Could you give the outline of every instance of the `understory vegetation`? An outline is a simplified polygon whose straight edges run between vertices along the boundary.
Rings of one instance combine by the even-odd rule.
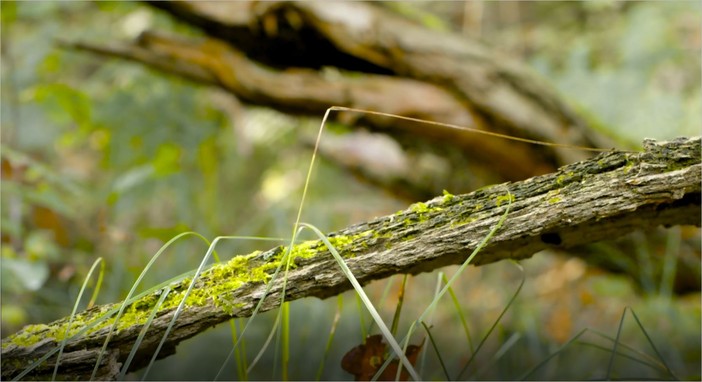
[[[122,302],[147,264],[166,242],[185,232],[195,232],[210,241],[219,236],[238,236],[218,243],[216,253],[223,263],[235,256],[320,238],[310,228],[291,241],[296,222],[305,222],[325,233],[407,208],[408,201],[364,181],[324,158],[317,158],[311,175],[312,142],[323,116],[302,117],[240,102],[226,92],[152,70],[140,65],[61,48],[58,43],[88,36],[95,42],[134,38],[147,29],[159,29],[196,37],[203,34],[144,4],[128,2],[1,2],[2,11],[2,211],[2,339],[28,325],[47,323],[69,315],[96,258],[102,258],[104,276],[94,304]],[[363,286],[369,301],[398,341],[413,327],[409,343],[422,349],[409,359],[422,379],[699,379],[701,375],[701,307],[699,290],[684,294],[674,294],[675,267],[671,266],[660,279],[646,272],[650,257],[687,258],[699,270],[701,233],[697,227],[679,226],[660,230],[654,242],[641,231],[624,238],[636,244],[631,248],[643,271],[633,276],[609,272],[563,252],[545,251],[519,263],[507,261],[463,269],[440,300],[435,296],[460,269],[460,265],[411,276],[398,275]],[[454,15],[470,10],[453,2],[393,3],[395,11],[433,28],[459,31],[531,66],[595,126],[624,148],[638,147],[644,137],[660,139],[699,135],[702,124],[700,81],[700,4],[686,1],[654,2],[479,2],[484,18],[478,29]],[[356,291],[351,290],[333,298],[297,300],[281,308],[218,326],[179,345],[176,354],[151,364],[146,379],[177,380],[246,379],[257,380],[300,379],[347,380],[370,371],[356,368],[359,357],[348,362],[350,351],[381,331]],[[135,294],[198,268],[208,248],[200,239],[190,235],[171,244],[145,275]],[[353,128],[337,121],[326,125],[323,135],[333,141]],[[596,253],[629,262],[612,243],[599,243]],[[98,279],[98,270],[91,277],[78,310],[85,309]],[[141,379],[145,369],[125,376]],[[334,239],[331,246],[343,246],[343,238]]]

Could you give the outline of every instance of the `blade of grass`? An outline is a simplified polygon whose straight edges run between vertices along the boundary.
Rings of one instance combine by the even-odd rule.
[[[290,313],[289,302],[285,302],[282,307],[282,340],[282,378],[285,382],[289,379],[288,374],[288,367],[290,356],[289,348],[290,346],[290,327],[289,323],[290,319]]]
[[[319,381],[323,372],[324,368],[325,361],[329,354],[336,330],[338,323],[340,320],[341,314],[343,307],[343,295],[339,294],[337,297],[337,308],[334,316],[329,335],[325,348],[324,354],[320,363],[315,380]]]
[[[325,235],[318,228],[306,223],[301,223],[301,226],[311,229],[319,238],[333,255],[343,272],[349,280],[376,322],[381,332],[390,346],[399,358],[401,362],[407,369],[409,373],[414,380],[420,380],[420,378],[407,358],[397,342],[392,335],[375,308],[354,276],[334,246],[329,241]]]
[[[483,239],[459,268],[446,285],[419,317],[411,326],[401,343],[407,344],[413,330],[415,323],[423,321],[428,313],[434,309],[434,307],[465,269],[504,223],[512,205],[513,196],[507,188],[508,203],[503,214],[495,225]],[[376,380],[384,370],[390,364],[390,358],[384,362],[372,379]]]
[[[395,278],[394,276],[389,277],[381,295],[378,306],[384,306],[392,286],[394,284]],[[361,322],[363,327],[365,327],[365,316],[366,312],[362,306],[362,302],[357,294],[356,296],[358,307],[359,314],[361,318]],[[367,337],[367,333],[372,332],[373,327],[375,323],[371,320],[368,325],[368,329],[364,331],[364,329],[362,328],[362,335],[363,341]]]
[[[232,335],[233,350],[238,374],[240,380],[247,380],[248,376],[245,356],[246,358],[244,342],[241,342],[241,348],[238,346],[239,342],[239,338],[237,334],[237,327],[234,319],[232,319],[227,322],[229,322]],[[260,237],[256,236],[222,236],[223,239],[232,240],[242,240],[265,241],[287,242],[287,238]],[[220,260],[214,251],[214,257],[215,263],[219,263]]]
[[[171,320],[166,328],[165,332],[150,361],[142,378],[146,378],[152,366],[155,362],[160,351],[172,329],[174,326],[177,319],[180,315],[184,307],[188,297],[192,291],[197,280],[204,269],[210,257],[214,255],[215,261],[220,262],[219,258],[215,250],[217,243],[222,240],[248,238],[249,237],[237,236],[217,236],[209,246],[207,251],[200,264],[195,272],[189,285]],[[152,259],[140,276],[140,279],[146,271],[147,271],[155,260],[156,259]],[[177,236],[166,244],[167,245],[181,236],[188,233],[185,233]],[[161,251],[160,250],[155,257],[160,255]],[[109,336],[104,345],[109,341]],[[195,234],[201,237],[201,235]],[[268,240],[266,237],[264,240]],[[97,370],[96,368],[93,373]]]
[[[193,275],[195,271],[194,270],[182,274],[160,283],[130,298],[125,299],[124,304],[129,305],[145,296],[165,287],[168,286]],[[71,335],[67,340],[80,337],[118,313],[123,304],[120,305],[105,312],[100,316],[96,318],[91,322],[87,324],[79,331]],[[13,380],[20,380],[29,373],[59,351],[59,347],[57,347],[48,351],[48,352],[25,368],[20,374],[16,376]]]
[[[633,309],[629,308],[632,314],[638,325],[641,329],[644,335],[654,351],[667,371],[673,379],[680,380],[670,368],[661,354],[656,347],[653,341],[647,332],[636,314]]]
[[[289,265],[286,259],[288,259],[292,246],[288,246],[285,253],[278,266],[275,270],[267,284],[262,296],[259,300],[241,332],[232,347],[232,348],[223,362],[217,374],[215,375],[214,380],[218,380],[231,359],[238,350],[239,345],[242,341],[247,330],[253,322],[264,302],[274,284],[273,282],[277,279],[278,275],[282,269],[283,264]],[[264,352],[270,341],[267,341],[259,352]],[[284,295],[286,281],[284,278],[282,295]],[[292,242],[297,242],[297,236],[298,230],[294,236]],[[283,239],[273,238],[272,240],[288,241],[287,239]],[[233,238],[248,238],[246,237],[238,236]],[[246,369],[251,371],[251,365]],[[255,238],[259,240],[263,238]]]
[[[365,341],[372,328],[374,324],[372,320],[368,326],[368,330],[366,332],[365,316],[365,312],[363,309],[363,302],[361,298],[358,294],[355,294],[355,298],[357,307],[359,313],[358,316],[359,317],[362,341]]]
[[[194,235],[202,239],[209,244],[209,242],[201,235],[195,232],[185,232],[176,236],[163,245],[151,259],[142,271],[130,290],[124,303],[121,305],[114,322],[107,335],[97,359],[90,379],[94,380],[103,356],[106,351],[109,342],[127,305],[127,301],[135,292],[137,288],[146,274],[151,268],[155,262],[167,248],[181,238],[190,235]],[[181,304],[185,301],[185,296]],[[213,248],[211,244],[209,248]]]
[[[655,286],[652,256],[645,237],[642,232],[635,232],[633,236],[634,240],[637,262],[636,262],[639,268],[639,280],[643,290],[647,294],[653,294],[655,291]]]
[[[98,274],[98,279],[92,295],[85,309],[89,309],[93,307],[98,296],[103,282],[105,271],[105,263],[102,258],[98,258],[95,262],[100,261],[100,271]],[[88,274],[89,275],[92,273],[93,269],[92,267]]]
[[[508,340],[503,343],[498,350],[493,356],[490,361],[485,364],[474,376],[474,380],[480,380],[482,375],[489,369],[493,367],[501,357],[509,351],[518,341],[521,337],[521,333],[513,333],[508,339]]]
[[[439,122],[425,120],[421,119],[374,111],[338,106],[333,106],[327,109],[327,113],[332,110],[337,111],[342,111],[362,113],[387,117],[416,122],[421,124],[437,126],[479,134],[509,140],[545,146],[596,152],[604,152],[611,151],[608,149],[596,148],[557,143],[546,142],[530,139],[511,136],[494,132],[479,129]]]
[[[188,288],[184,294],[180,303],[179,303],[171,320],[166,328],[164,333],[142,377],[142,381],[146,378],[156,360],[159,353],[182,311],[185,305],[185,303],[200,275],[204,269],[216,246],[219,241],[225,237],[220,237],[215,238],[210,245],[205,255],[201,261],[190,282]],[[153,262],[153,260],[149,263],[144,271],[145,273],[147,271]]]
[[[442,284],[442,280],[446,278],[444,272],[440,271],[437,276],[437,280],[434,293],[434,299],[438,295],[441,289]],[[426,361],[427,353],[426,351],[422,351],[420,357],[420,368],[419,366],[420,374],[424,370],[424,366]],[[431,323],[433,316],[434,311],[428,316],[427,322]]]
[[[406,285],[408,278],[408,274],[404,274],[400,289],[398,295],[398,300],[392,322],[391,327],[391,332],[394,337],[397,332],[397,328],[399,324],[400,317],[403,304]]]
[[[171,291],[170,287],[166,287],[151,311],[144,325],[141,330],[135,343],[132,347],[131,351],[122,367],[119,375],[117,380],[123,380],[132,361],[140,345],[143,341],[143,339],[156,315],[156,314]]]
[[[276,379],[275,377],[277,374],[277,368],[279,365],[278,361],[279,352],[281,349],[279,345],[281,344],[281,336],[282,334],[280,330],[273,330],[270,332],[275,333],[275,343],[274,350],[273,367],[271,370],[271,379]],[[282,308],[278,312],[277,319],[279,323],[282,316]]]
[[[608,365],[606,374],[605,379],[610,379],[612,369],[615,356],[617,354],[617,350],[625,317],[626,316],[627,308],[625,307],[623,311],[614,341],[613,347],[611,351],[610,359]]]
[[[558,355],[563,351],[575,341],[588,331],[586,327],[578,333],[569,340],[563,345],[559,349],[552,353],[543,360],[522,375],[516,380],[525,380],[533,373],[544,365],[553,358]]]
[[[103,260],[100,256],[93,264],[85,278],[75,302],[65,331],[63,340],[61,340],[55,365],[52,376],[52,381],[56,380],[59,365],[62,354],[69,337],[68,334],[71,327],[84,292],[90,279],[98,264],[101,266],[95,291],[99,291],[103,277],[104,269],[104,264]],[[93,303],[97,295],[98,294],[94,293],[89,304]]]
[[[223,363],[219,370],[214,379],[218,380],[235,351],[241,341],[244,337],[245,333],[254,320],[263,304],[264,300],[268,295],[271,289],[274,284],[273,281],[277,279],[277,277],[281,270],[283,265],[284,261],[281,260],[278,266],[275,270],[266,286],[266,288],[263,293],[246,324],[242,330],[238,340],[233,346]],[[285,254],[289,253],[289,248],[288,250]]]
[[[630,360],[652,368],[653,370],[660,371],[661,369],[658,364],[647,362],[646,360],[624,353],[620,352],[616,355],[626,358]],[[589,342],[581,341],[576,342],[581,345],[588,346],[601,350],[607,351],[608,353],[611,352],[611,348],[601,345]],[[623,348],[625,344],[621,344]]]
[[[459,318],[462,326],[466,335],[466,338],[468,342],[471,354],[475,353],[474,347],[466,319],[460,304],[452,288],[449,287],[448,292],[453,302],[454,307]],[[448,279],[444,273],[443,278],[444,283],[448,283]]]
[[[246,365],[245,354],[245,350],[238,347],[234,347],[234,355],[238,379],[241,381],[244,381],[248,380],[248,374],[246,370],[247,366]],[[234,320],[235,319],[229,320],[230,328],[232,335],[232,343],[234,344],[238,343],[238,328],[241,323],[241,318]],[[244,344],[242,341],[242,348]]]
[[[653,357],[635,348],[624,343],[621,343],[620,346],[624,349],[639,356],[643,359],[646,359],[646,361],[641,360],[647,364],[654,365],[662,371],[665,371],[665,366]],[[615,339],[608,335],[599,331],[591,329],[591,332],[613,343]],[[607,350],[611,350],[609,347]]]
[[[440,353],[437,345],[432,335],[429,327],[422,321],[421,323],[428,335],[430,340],[431,345],[435,352],[440,363],[442,370],[444,373],[445,379],[446,381],[450,381],[452,380],[447,369],[442,357]]]
[[[298,208],[297,215],[293,226],[291,240],[283,259],[287,259],[284,272],[281,294],[281,306],[285,305],[285,294],[287,286],[287,275],[290,268],[292,259],[290,255],[298,234],[299,230],[302,213],[312,174],[320,142],[331,108],[326,111],[318,130],[313,152],[310,160],[301,198]],[[289,333],[288,335],[289,328],[286,323],[283,326],[283,340],[282,342],[284,347],[283,352],[283,369],[282,373],[284,381],[287,379],[287,368],[289,357]],[[286,315],[284,313],[284,321],[287,323],[289,319],[285,319]]]
[[[277,332],[277,328],[280,322],[280,311],[279,311],[274,322],[274,326],[267,337],[266,340],[254,359],[248,367],[246,371],[248,373],[250,373],[261,358],[268,347],[274,336]]]
[[[524,285],[526,278],[523,267],[515,261],[509,261],[519,269],[522,276],[522,278],[518,287],[515,292],[510,299],[507,304],[498,317],[493,323],[487,333],[483,337],[477,347],[475,351],[462,369],[457,378],[461,379],[463,374],[468,368],[475,359],[477,354],[485,343],[487,339],[495,329],[497,325],[501,320],[504,315],[516,299]]]
[[[668,229],[667,236],[665,253],[663,263],[663,267],[659,291],[660,295],[665,297],[669,302],[672,297],[672,293],[674,285],[677,268],[677,255],[679,252],[682,239],[680,229],[678,226]]]

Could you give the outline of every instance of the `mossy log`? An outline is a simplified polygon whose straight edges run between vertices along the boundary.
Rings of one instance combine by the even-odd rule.
[[[328,235],[358,280],[362,283],[400,273],[427,272],[446,265],[462,263],[495,225],[509,204],[510,210],[503,225],[472,262],[475,266],[506,259],[524,259],[545,248],[567,248],[617,237],[638,229],[674,225],[700,225],[702,171],[700,137],[662,142],[644,141],[644,152],[611,151],[590,159],[562,167],[557,172],[517,182],[500,184],[462,195],[443,195],[394,214],[351,226]],[[158,356],[173,354],[178,343],[230,318],[250,316],[269,285],[270,289],[261,306],[262,311],[273,309],[281,303],[282,280],[270,278],[287,250],[281,246],[269,250],[236,257],[227,263],[211,267],[202,273]],[[291,251],[295,266],[287,276],[286,301],[312,296],[324,298],[344,292],[352,287],[321,241],[309,241],[295,245]],[[49,324],[29,326],[2,341],[2,379],[15,378],[33,362],[56,348],[70,318],[64,318]],[[99,367],[98,378],[111,380],[117,376],[156,301],[164,290],[141,297],[131,305],[112,337]],[[68,340],[59,367],[59,379],[88,379],[113,322],[107,320]],[[152,356],[190,282],[185,280],[170,286],[172,290],[150,327],[130,369],[142,368]],[[105,315],[114,314],[119,304],[94,307],[77,315],[70,332],[77,333]],[[55,354],[22,378],[48,379],[51,375],[56,358]]]

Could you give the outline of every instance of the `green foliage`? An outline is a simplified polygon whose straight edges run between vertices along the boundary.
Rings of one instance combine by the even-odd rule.
[[[531,59],[535,67],[554,83],[557,88],[592,117],[603,122],[608,132],[633,145],[639,145],[642,137],[664,139],[684,135],[697,135],[702,124],[699,63],[699,47],[691,39],[695,34],[694,29],[702,15],[700,3],[679,1],[633,3],[625,10],[620,7],[623,3],[592,2],[581,11],[585,15],[585,26],[576,22],[558,29],[538,28],[536,33],[540,36],[538,51]]]
[[[17,298],[26,299],[35,290],[37,298],[57,287],[65,293],[75,288],[49,267],[64,269],[73,281],[80,282],[85,274],[94,249],[99,248],[109,265],[127,256],[133,265],[140,266],[148,252],[148,243],[158,231],[200,225],[207,220],[197,215],[218,211],[212,204],[210,211],[193,212],[190,201],[198,202],[195,192],[199,176],[218,172],[217,159],[226,147],[213,145],[224,131],[224,117],[206,98],[206,91],[182,81],[156,76],[150,71],[135,65],[106,61],[58,48],[54,39],[81,39],[89,29],[91,39],[111,40],[123,33],[128,34],[127,27],[135,16],[146,15],[153,26],[175,28],[169,18],[136,4],[56,2],[15,3],[3,2],[3,33],[10,43],[4,44],[2,92],[3,160],[12,171],[12,178],[3,179],[2,211],[3,235],[14,244],[3,251],[3,305],[11,307]],[[64,307],[58,310],[39,304],[17,305],[18,317],[27,317],[34,321],[45,321],[64,315],[71,298],[66,294],[55,301]],[[113,282],[104,299],[115,300],[124,287]],[[42,208],[59,220],[51,221],[36,215],[37,208]],[[153,220],[154,212],[165,207],[172,211]],[[124,241],[133,234],[144,233],[143,240]],[[62,231],[69,236],[59,244],[55,242]],[[209,161],[202,161],[204,151],[212,151]],[[113,273],[112,277],[130,279],[131,275]],[[206,227],[209,232],[221,230],[219,225]],[[22,288],[23,281],[32,280],[31,288]],[[173,274],[174,269],[162,269],[162,275]],[[70,14],[73,23],[66,23],[65,17]]]

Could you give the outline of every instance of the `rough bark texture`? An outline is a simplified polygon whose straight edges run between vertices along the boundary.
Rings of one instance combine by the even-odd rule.
[[[651,141],[644,142],[645,151],[640,153],[613,151],[589,160],[565,166],[555,173],[534,177],[520,182],[499,184],[464,195],[447,195],[413,205],[404,211],[355,225],[328,235],[361,283],[399,273],[416,273],[463,262],[505,212],[511,193],[513,202],[504,224],[473,261],[474,266],[506,259],[524,259],[545,248],[567,248],[623,235],[637,229],[673,225],[700,225],[701,184],[700,137],[658,143]],[[178,343],[232,317],[248,317],[262,297],[267,284],[272,284],[270,292],[262,303],[262,311],[273,309],[280,304],[282,285],[280,280],[243,282],[235,288],[214,291],[215,286],[227,285],[223,279],[253,274],[256,269],[271,274],[274,267],[265,267],[281,257],[283,251],[278,247],[262,253],[251,254],[204,272],[195,284],[193,292],[207,297],[187,304],[175,324],[159,356],[172,355]],[[307,242],[294,246],[295,266],[288,275],[285,299],[289,301],[308,296],[329,297],[350,289],[350,284],[321,242]],[[14,378],[32,362],[58,346],[54,335],[64,332],[68,317],[48,325],[31,326],[2,341],[2,378]],[[93,328],[86,334],[69,340],[59,370],[59,378],[87,379],[109,329],[104,324]],[[137,317],[134,323],[120,329],[111,339],[98,376],[106,379],[115,378],[145,321]],[[175,312],[174,307],[161,310],[149,329],[132,368],[138,368],[148,361]],[[86,326],[108,312],[115,311],[117,304],[94,308],[79,315],[76,320]],[[45,379],[50,376],[55,358],[54,354],[51,360],[40,365],[24,378]],[[158,297],[154,294],[139,299],[133,310],[148,312]],[[189,283],[174,284],[170,299],[180,299]]]

